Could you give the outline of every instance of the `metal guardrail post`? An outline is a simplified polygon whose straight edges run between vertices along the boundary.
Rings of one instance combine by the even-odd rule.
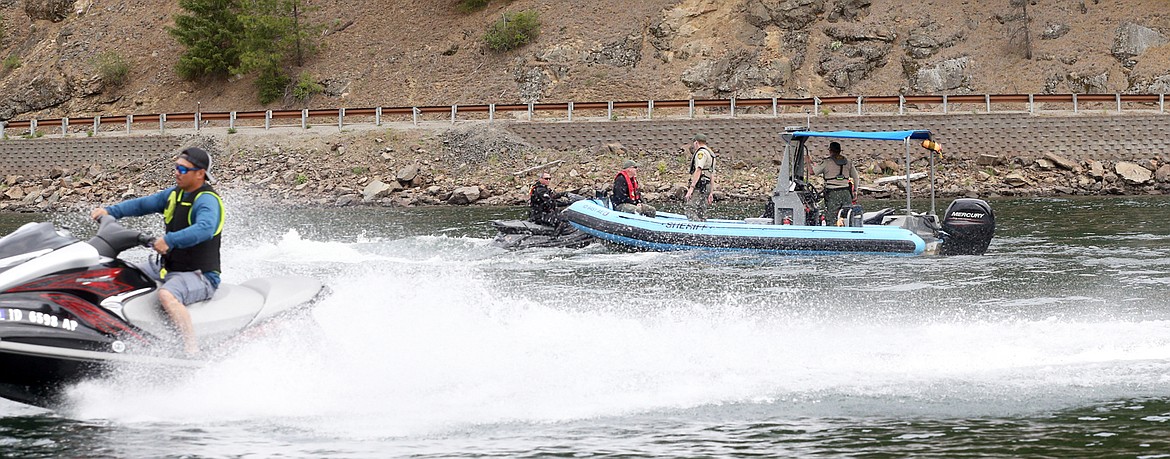
[[[162,112],[159,116],[159,127],[160,133],[164,133],[165,135],[165,130],[166,114]],[[198,123],[196,123],[196,126],[198,126]]]
[[[131,133],[133,121],[133,115],[132,114],[126,116],[126,131],[128,134]]]
[[[567,117],[569,122],[571,122],[573,117],[573,111],[574,105],[573,101],[569,101],[567,105]]]
[[[1115,97],[1117,109],[1117,111],[1120,115],[1122,113],[1122,109],[1120,93],[1115,93]]]
[[[64,136],[68,134],[68,119],[67,117],[63,117],[61,123],[61,132],[62,136]]]
[[[417,126],[418,124],[418,117],[420,113],[420,111],[418,107],[412,107],[412,116],[413,124]]]
[[[451,124],[454,125],[456,121],[457,105],[453,104],[451,107]]]
[[[37,120],[34,118],[30,120],[30,128],[29,132],[31,136],[35,137],[36,136],[37,128]]]
[[[1164,98],[1165,94],[1159,94],[1159,112],[1164,114],[1165,108]]]
[[[695,115],[695,102],[693,98],[689,100],[689,109],[688,114],[689,118],[693,119]]]
[[[729,105],[730,109],[730,113],[733,118],[736,117],[736,100],[733,96],[730,100]]]
[[[985,105],[986,113],[990,113],[991,112],[990,99],[990,95],[986,94],[985,94]]]
[[[0,139],[6,139],[6,135],[5,131],[7,126],[7,122],[5,121],[0,121]]]
[[[772,101],[772,107],[773,115],[774,117],[778,117],[778,107],[777,98],[773,96]]]
[[[194,117],[195,121],[195,127],[196,131],[197,131],[201,130],[201,126],[202,122],[201,117],[201,112],[196,112]]]
[[[647,112],[647,118],[648,120],[652,119],[653,107],[654,107],[654,103],[653,99],[648,101]]]
[[[495,104],[493,104],[495,103],[489,104],[489,123],[493,121],[494,121],[495,108]]]
[[[307,123],[308,115],[308,109],[306,108],[307,109],[302,109],[301,116],[301,125],[302,129],[307,129],[308,127],[308,121]],[[267,129],[267,124],[266,127]]]
[[[1078,113],[1078,100],[1077,93],[1073,93],[1072,95],[1072,99],[1073,103],[1074,113]]]
[[[814,116],[819,116],[821,100],[817,97],[814,96],[813,100],[814,102]]]
[[[92,133],[96,136],[99,131],[100,125],[100,116],[95,116],[93,120],[93,128]]]
[[[861,115],[863,113],[862,110],[862,104],[863,100],[862,96],[858,96],[857,99],[856,103],[857,107],[857,115]]]
[[[948,95],[943,95],[943,113],[946,114],[948,113],[948,108],[949,110],[948,103]]]
[[[528,105],[528,112],[527,110],[528,116],[528,121],[531,121],[533,117],[534,107],[534,102],[530,102],[526,105]]]
[[[613,101],[609,101],[607,105],[607,120],[614,120],[613,109]]]
[[[899,94],[899,115],[903,115],[904,113],[905,100],[904,95]]]
[[[1033,93],[1028,95],[1029,112],[1030,114],[1034,114],[1034,97]]]
[[[235,121],[237,116],[236,111],[231,111],[229,114],[229,129],[235,129]]]
[[[381,126],[382,124],[381,120],[382,114],[382,107],[377,107],[375,111],[375,125],[377,126]]]
[[[338,118],[338,123],[339,131],[344,129],[343,128],[344,124],[345,108],[344,107],[340,108],[339,107]]]
[[[270,110],[266,110],[265,115],[265,120],[264,127],[266,130],[270,129],[271,125],[272,115],[272,111]]]

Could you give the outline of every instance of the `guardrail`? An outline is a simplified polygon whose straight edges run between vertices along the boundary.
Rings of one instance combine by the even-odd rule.
[[[344,128],[348,118],[380,126],[388,118],[408,119],[416,125],[428,115],[441,115],[454,124],[464,115],[464,120],[485,119],[492,122],[500,112],[518,114],[532,121],[537,112],[565,113],[567,121],[573,121],[575,111],[598,115],[604,110],[606,120],[653,118],[656,109],[679,113],[685,108],[688,117],[694,118],[698,109],[735,116],[770,109],[774,118],[794,107],[810,117],[829,114],[827,107],[856,106],[856,114],[892,114],[896,105],[898,114],[941,112],[945,114],[970,105],[972,113],[992,113],[993,104],[998,106],[1009,105],[1017,111],[1035,113],[1044,109],[1040,104],[1056,104],[1071,105],[1060,109],[1077,113],[1091,105],[1107,112],[1114,110],[1120,114],[1127,105],[1157,106],[1157,113],[1165,113],[1165,94],[986,94],[980,95],[842,96],[799,98],[704,99],[506,104],[318,109],[139,114],[0,121],[0,137],[7,137],[8,129],[23,129],[21,136],[40,136],[40,127],[57,128],[66,136],[71,128],[95,135],[105,130],[131,132],[144,126],[157,126],[158,131],[165,132],[170,122],[172,127],[189,123],[198,131],[214,122],[227,122],[226,128],[255,127],[272,128],[275,120],[299,119],[301,129],[310,129],[314,121],[335,120],[339,130]]]

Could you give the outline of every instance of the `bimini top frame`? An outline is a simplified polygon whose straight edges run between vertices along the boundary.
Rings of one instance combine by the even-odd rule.
[[[871,140],[902,141],[905,147],[905,169],[906,209],[907,215],[911,215],[911,198],[910,169],[911,159],[910,152],[911,140],[922,141],[932,140],[932,133],[928,130],[884,131],[869,132],[844,130],[840,131],[815,131],[795,130],[782,135],[786,143],[784,163],[789,161],[789,146],[794,139],[802,146],[807,139],[813,137]],[[936,214],[935,193],[935,155],[931,153],[930,157],[931,203],[931,215]],[[781,174],[782,180],[788,173],[788,165],[784,164]],[[937,144],[932,144],[937,148]]]

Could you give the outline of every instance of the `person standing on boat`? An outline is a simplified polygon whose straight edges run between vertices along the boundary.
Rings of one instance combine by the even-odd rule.
[[[712,203],[715,184],[713,178],[715,156],[713,152],[707,145],[707,137],[703,134],[696,134],[692,140],[691,150],[693,154],[689,172],[688,187],[685,197],[685,214],[690,221],[704,221],[708,205]]]
[[[533,184],[530,190],[530,210],[529,221],[539,224],[554,227],[560,232],[567,223],[562,220],[557,207],[562,204],[561,200],[565,197],[565,193],[559,193],[552,190],[549,184],[552,177],[548,172],[542,172],[539,176],[537,182]]]
[[[654,218],[657,210],[644,202],[637,179],[638,164],[632,160],[625,160],[622,164],[622,169],[615,178],[612,189],[611,202],[613,209],[622,212],[639,214]]]
[[[158,293],[159,301],[181,335],[186,353],[197,356],[199,349],[191,317],[185,306],[212,298],[220,282],[220,251],[225,212],[221,198],[207,182],[215,181],[211,174],[211,156],[205,151],[195,146],[183,150],[175,160],[173,172],[177,185],[155,194],[126,201],[103,208],[95,208],[90,217],[97,220],[106,215],[116,218],[163,213],[166,233],[154,240],[153,249],[161,256],[161,260],[153,257],[143,271],[163,283]]]
[[[836,219],[841,208],[850,207],[856,202],[855,187],[859,179],[859,174],[851,161],[842,155],[840,142],[831,142],[829,146],[830,156],[825,159],[813,169],[814,174],[820,174],[825,180],[824,190],[825,212],[825,217],[831,221]]]

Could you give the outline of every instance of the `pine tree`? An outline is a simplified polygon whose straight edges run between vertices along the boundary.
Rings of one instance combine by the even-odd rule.
[[[239,18],[244,31],[238,44],[240,49],[239,65],[231,69],[236,74],[260,73],[256,83],[262,104],[276,99],[283,89],[274,87],[279,84],[287,85],[290,80],[284,72],[284,65],[291,60],[298,66],[303,64],[304,54],[313,52],[315,45],[311,38],[320,28],[306,23],[301,16],[305,11],[304,0],[243,0],[241,13]]]
[[[181,44],[188,48],[180,57],[176,69],[180,76],[189,79],[208,77],[226,77],[236,67],[240,65],[240,49],[237,42],[244,30],[239,15],[239,0],[179,0],[179,6],[190,14],[179,14],[175,18],[175,27],[168,29],[169,33]]]

